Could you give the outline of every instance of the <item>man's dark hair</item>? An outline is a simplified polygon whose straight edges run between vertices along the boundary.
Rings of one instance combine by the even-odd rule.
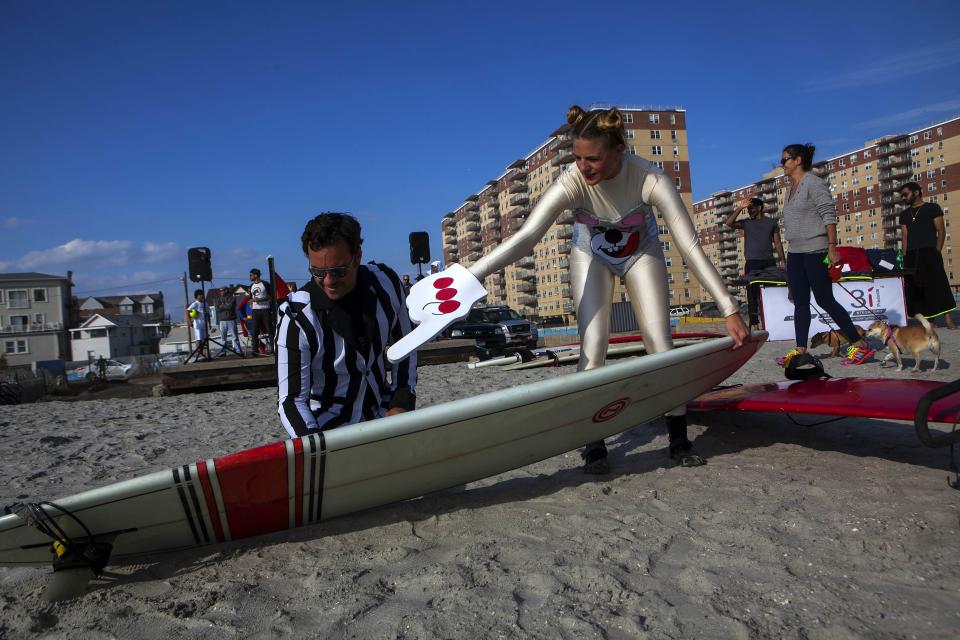
[[[198,289],[194,291],[194,297],[196,298],[201,295],[203,295],[203,291],[202,289]]]
[[[907,189],[912,193],[922,193],[922,187],[918,183],[914,181],[910,181],[903,184],[898,187],[898,192]]]
[[[760,198],[758,197],[754,197],[750,199],[750,204],[754,204],[758,205],[763,206],[765,205],[764,201]]]
[[[250,271],[250,273],[255,275],[259,277],[261,276],[261,271],[257,268],[251,268]]]
[[[315,251],[335,244],[341,240],[345,242],[354,257],[358,254],[362,243],[360,223],[349,214],[332,212],[326,212],[318,215],[308,222],[301,237],[302,247],[305,256],[310,248]]]

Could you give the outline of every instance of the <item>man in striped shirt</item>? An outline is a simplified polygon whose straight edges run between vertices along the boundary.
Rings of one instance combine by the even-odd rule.
[[[401,282],[393,271],[381,264],[361,264],[361,226],[351,215],[337,213],[322,213],[308,222],[301,238],[303,250],[308,259],[311,279],[306,286],[290,294],[279,310],[277,349],[280,419],[287,433],[293,437],[411,410],[415,407],[416,353],[392,366],[388,376],[384,354],[388,346],[412,330]]]

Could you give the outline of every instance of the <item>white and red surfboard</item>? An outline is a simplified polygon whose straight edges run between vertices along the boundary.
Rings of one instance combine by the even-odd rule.
[[[753,355],[767,335],[761,333],[735,351],[729,338],[712,339],[672,351],[616,363],[601,368],[473,397],[200,461],[99,488],[55,501],[89,529],[93,540],[110,542],[114,558],[223,542],[316,523],[329,518],[463,484],[554,456],[644,423],[704,393],[734,373]],[[0,566],[41,565],[51,563],[51,539],[15,513],[0,517]],[[87,538],[81,524],[50,506],[40,506],[73,539]]]

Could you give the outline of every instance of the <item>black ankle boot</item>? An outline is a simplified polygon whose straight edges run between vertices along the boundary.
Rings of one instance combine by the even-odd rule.
[[[610,469],[607,457],[608,453],[603,440],[589,443],[581,454],[584,461],[583,471],[588,474],[604,474],[609,473]]]
[[[706,465],[706,459],[692,452],[693,446],[687,436],[687,423],[685,415],[673,416],[667,415],[665,419],[668,427],[669,441],[668,453],[670,458],[676,461],[679,466],[690,467]]]

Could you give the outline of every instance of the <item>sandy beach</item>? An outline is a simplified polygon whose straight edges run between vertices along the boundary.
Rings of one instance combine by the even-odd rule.
[[[956,638],[960,622],[960,492],[948,486],[950,450],[923,448],[908,423],[850,418],[819,426],[802,426],[784,414],[692,414],[691,436],[709,464],[692,470],[672,466],[665,455],[666,433],[661,421],[640,425],[610,440],[613,473],[600,477],[583,475],[576,451],[464,486],[288,532],[110,566],[84,597],[51,605],[41,597],[50,569],[0,569],[0,638],[300,638]],[[193,460],[220,455],[279,439],[283,433],[275,412],[275,389],[256,389],[154,398],[41,403],[4,407],[0,413],[0,504],[54,499]],[[420,368],[420,407],[574,372],[573,365],[513,373],[448,364]],[[921,374],[880,367],[877,361],[857,368],[840,367],[837,357],[823,360],[829,374],[951,380],[957,377],[960,331],[941,330],[944,360],[936,373],[928,356]],[[766,382],[784,378],[772,360],[789,346],[769,343],[726,384]],[[809,425],[823,418],[802,415],[795,421]]]

